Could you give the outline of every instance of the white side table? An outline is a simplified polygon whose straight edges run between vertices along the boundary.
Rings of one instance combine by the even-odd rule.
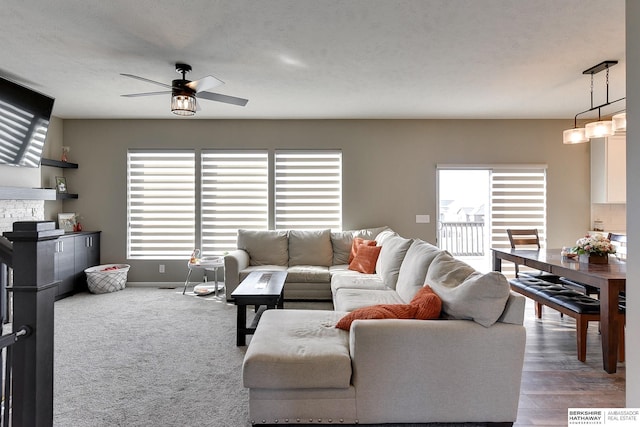
[[[224,258],[220,256],[214,257],[207,257],[200,259],[195,263],[187,262],[188,271],[183,291],[183,295],[185,294],[187,286],[189,285],[189,280],[193,270],[202,270],[204,274],[204,283],[194,286],[194,292],[199,295],[208,295],[214,292],[216,297],[218,297],[218,292],[224,289],[224,285],[218,283],[218,269],[224,266]],[[207,283],[207,271],[213,271],[215,280],[213,287]],[[199,288],[201,292],[196,292],[196,288]]]

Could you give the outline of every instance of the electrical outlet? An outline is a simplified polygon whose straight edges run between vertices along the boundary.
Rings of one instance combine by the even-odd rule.
[[[159,264],[159,273],[165,273],[165,264]]]
[[[430,223],[430,215],[416,215],[416,223]]]

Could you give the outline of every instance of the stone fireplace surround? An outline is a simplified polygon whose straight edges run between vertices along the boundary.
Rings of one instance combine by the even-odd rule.
[[[44,220],[45,212],[44,208],[45,200],[56,200],[55,190],[24,187],[8,187],[0,186],[0,234],[6,231],[12,231],[14,222],[19,221],[39,221]]]
[[[0,200],[0,234],[7,231],[12,231],[14,222],[19,221],[39,221],[44,220],[44,200]]]

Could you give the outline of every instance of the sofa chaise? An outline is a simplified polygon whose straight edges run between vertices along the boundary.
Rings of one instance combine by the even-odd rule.
[[[249,420],[255,424],[495,423],[509,425],[516,421],[525,345],[524,297],[512,292],[504,276],[496,272],[482,273],[425,241],[403,238],[387,228],[373,236],[378,253],[373,274],[363,273],[344,268],[331,268],[329,290],[335,310],[268,310],[264,313],[248,346],[243,363],[243,385],[249,389]],[[389,318],[372,319],[358,316],[373,309],[411,306],[420,295],[429,293],[439,301],[439,315],[433,320]]]

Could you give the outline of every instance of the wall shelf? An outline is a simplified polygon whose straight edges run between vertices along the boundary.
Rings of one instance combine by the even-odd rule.
[[[78,199],[78,194],[68,193],[57,193],[56,195],[56,199],[58,200],[71,199]]]
[[[0,200],[56,200],[56,193],[54,189],[35,188],[13,187],[0,187]]]
[[[63,168],[72,168],[77,169],[79,164],[75,163],[67,162],[51,159],[43,158],[41,160],[41,165],[46,166],[56,167]]]

